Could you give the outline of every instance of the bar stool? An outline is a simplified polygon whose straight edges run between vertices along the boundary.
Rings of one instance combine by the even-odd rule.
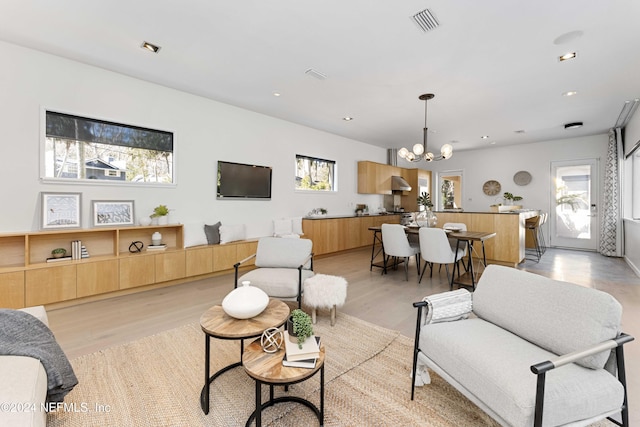
[[[534,244],[534,248],[526,248],[525,252],[527,255],[531,255],[531,258],[525,258],[527,259],[539,262],[542,255],[542,247],[540,243],[540,233],[541,231],[540,226],[543,220],[543,213],[535,217],[530,218],[525,221],[525,225],[526,231],[530,233]],[[530,253],[534,251],[536,253]]]

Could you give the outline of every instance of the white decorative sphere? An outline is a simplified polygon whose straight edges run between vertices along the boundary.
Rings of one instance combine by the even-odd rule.
[[[260,314],[267,306],[269,302],[269,297],[264,291],[256,287],[250,286],[250,282],[244,281],[241,286],[230,292],[222,301],[222,307],[226,314],[237,319],[246,319],[254,317]]]
[[[280,349],[284,341],[284,335],[282,331],[278,328],[273,327],[264,331],[261,337],[261,346],[264,352],[269,353],[274,353]]]

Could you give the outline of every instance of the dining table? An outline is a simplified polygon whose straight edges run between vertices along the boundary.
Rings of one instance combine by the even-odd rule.
[[[456,239],[456,249],[461,249],[460,244],[466,245],[468,258],[467,262],[468,270],[464,274],[460,275],[460,267],[457,258],[455,259],[453,273],[451,276],[451,289],[456,284],[461,286],[470,287],[475,291],[476,281],[476,276],[473,269],[473,248],[474,242],[480,242],[482,246],[482,266],[486,267],[487,263],[486,258],[485,241],[496,236],[496,232],[484,232],[472,231],[452,230],[447,236]],[[456,268],[458,273],[456,279]]]
[[[496,232],[470,231],[465,231],[454,228],[445,228],[448,237],[456,240],[456,248],[461,249],[461,244],[467,246],[467,259],[468,271],[460,275],[459,259],[456,258],[450,285],[452,289],[454,285],[469,287],[475,290],[476,282],[476,273],[482,273],[473,271],[473,248],[474,242],[480,242],[482,249],[482,264],[485,268],[487,264],[485,247],[484,242],[487,240],[496,236]],[[385,255],[381,230],[381,226],[373,226],[368,228],[373,234],[373,240],[370,264],[370,271],[375,267],[382,268],[384,274],[384,262],[376,261],[376,258],[381,254],[384,261]],[[408,235],[418,235],[421,227],[416,225],[406,225],[405,230]],[[458,273],[456,278],[456,267]]]

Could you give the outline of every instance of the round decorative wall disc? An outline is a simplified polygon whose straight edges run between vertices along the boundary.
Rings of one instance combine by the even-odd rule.
[[[488,180],[490,181],[485,182],[483,186],[483,191],[486,195],[490,196],[494,196],[501,192],[501,185],[498,181],[492,180]]]
[[[527,185],[531,182],[532,177],[530,173],[526,171],[520,171],[515,174],[513,178],[515,183],[518,185],[522,186]]]

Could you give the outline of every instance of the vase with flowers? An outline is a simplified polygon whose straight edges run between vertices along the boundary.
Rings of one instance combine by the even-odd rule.
[[[430,194],[426,192],[422,192],[420,196],[417,199],[418,204],[422,206],[422,210],[418,214],[416,217],[416,222],[419,226],[424,227],[435,227],[437,223],[437,219],[436,215],[432,211],[433,204],[430,197]]]

